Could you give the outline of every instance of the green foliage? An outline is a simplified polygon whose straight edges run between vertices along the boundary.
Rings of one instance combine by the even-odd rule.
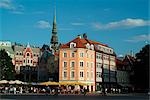
[[[14,67],[12,63],[12,60],[10,56],[8,56],[7,52],[4,50],[0,50],[0,79],[3,80],[1,79],[10,80],[14,79],[14,74],[15,70],[14,72]]]

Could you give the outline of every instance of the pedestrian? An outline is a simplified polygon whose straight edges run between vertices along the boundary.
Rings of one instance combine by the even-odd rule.
[[[85,97],[86,94],[86,89],[84,87],[83,91]]]

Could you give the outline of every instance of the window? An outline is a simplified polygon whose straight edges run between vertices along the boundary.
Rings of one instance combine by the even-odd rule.
[[[90,44],[88,42],[86,45],[86,48],[90,49]]]
[[[83,77],[83,72],[80,72],[80,77]]]
[[[87,61],[87,67],[89,67],[89,63]]]
[[[91,77],[93,80],[93,72],[91,72]]]
[[[101,54],[98,54],[97,52],[96,57],[98,59],[102,59]]]
[[[74,71],[72,71],[71,74],[71,78],[74,78]]]
[[[64,78],[67,78],[67,73],[68,72],[64,71]]]
[[[100,78],[101,77],[101,73],[99,72],[97,72],[96,75],[97,78]]]
[[[94,45],[92,43],[91,48],[93,51],[94,49]]]
[[[97,68],[101,68],[102,64],[97,62],[96,65]]]
[[[75,55],[73,51],[71,54],[71,57],[74,57]]]
[[[91,68],[93,68],[93,63],[91,63]]]
[[[67,62],[64,62],[63,65],[63,66],[66,70],[67,66]]]
[[[87,78],[89,78],[89,72],[87,72]]]
[[[71,62],[71,67],[73,70],[75,66],[75,62]]]
[[[64,57],[67,57],[67,53],[64,53]]]
[[[87,59],[89,56],[87,52],[87,54]]]
[[[99,50],[101,50],[101,46],[99,44],[98,49]]]
[[[83,67],[83,62],[80,62],[80,67]]]
[[[70,43],[70,48],[72,48],[76,47],[76,43],[72,43],[74,42]]]
[[[70,48],[74,48],[74,44],[70,44]]]
[[[80,57],[84,57],[84,53],[80,53]]]
[[[27,56],[29,56],[29,53],[27,53]]]

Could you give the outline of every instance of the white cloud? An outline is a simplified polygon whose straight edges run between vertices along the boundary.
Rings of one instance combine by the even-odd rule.
[[[36,27],[37,27],[41,29],[47,29],[51,27],[48,21],[42,20],[41,20],[36,23]]]
[[[11,13],[16,14],[23,14],[24,12],[24,6],[22,5],[17,5],[13,3],[13,0],[1,0],[0,3],[0,8],[9,10]]]
[[[70,24],[76,26],[81,26],[85,25],[85,23],[75,22]]]
[[[0,8],[7,9],[12,10],[10,9],[15,9],[14,5],[13,5],[11,0],[1,0],[0,3]]]
[[[150,34],[140,34],[142,35],[138,35],[131,38],[132,39],[125,40],[126,42],[130,42],[135,43],[143,41],[148,42],[150,42]]]
[[[137,27],[150,25],[150,21],[148,20],[140,19],[136,19],[128,18],[123,20],[111,22],[106,24],[98,23],[92,23],[92,26],[97,29],[110,29],[125,28],[132,28]]]

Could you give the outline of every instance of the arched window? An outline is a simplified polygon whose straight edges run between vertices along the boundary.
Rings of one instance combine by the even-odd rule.
[[[29,53],[27,53],[27,56],[29,56]]]

